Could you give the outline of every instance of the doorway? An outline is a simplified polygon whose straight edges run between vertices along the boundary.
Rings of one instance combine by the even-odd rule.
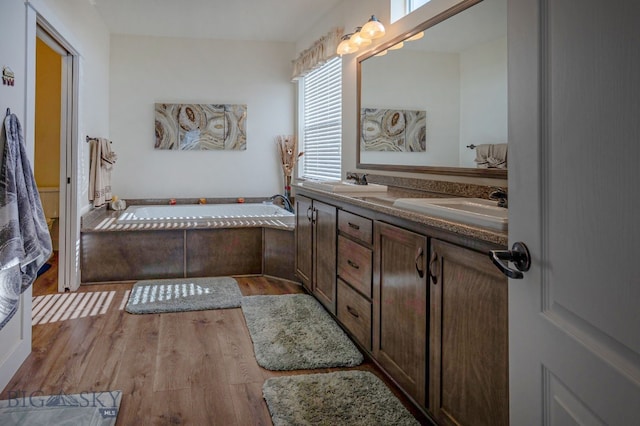
[[[58,291],[62,292],[77,289],[76,271],[77,269],[75,239],[76,222],[75,201],[76,188],[73,165],[77,149],[72,142],[75,138],[77,92],[77,56],[58,34],[44,22],[38,21],[36,28],[35,53],[35,92],[34,139],[35,143],[34,164],[34,173],[52,238],[55,253],[51,261],[58,261]]]
[[[62,91],[62,57],[59,50],[52,48],[41,38],[36,37],[36,79],[35,102],[35,126],[34,174],[51,238],[54,252],[52,257],[42,269],[40,273],[52,266],[57,261],[59,248],[59,236],[60,224],[65,218],[60,216],[60,162]]]

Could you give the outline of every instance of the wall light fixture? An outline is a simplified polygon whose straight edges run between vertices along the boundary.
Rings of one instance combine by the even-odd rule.
[[[345,54],[354,53],[362,47],[368,46],[372,43],[371,39],[377,39],[385,35],[385,29],[382,23],[373,15],[364,26],[356,28],[354,32],[343,36],[341,41],[337,48],[337,54],[341,56]]]

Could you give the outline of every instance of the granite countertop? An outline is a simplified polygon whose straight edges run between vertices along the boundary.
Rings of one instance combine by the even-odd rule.
[[[375,211],[429,226],[431,227],[503,246],[508,246],[508,233],[439,218],[393,206],[394,201],[400,198],[451,198],[453,195],[389,186],[387,192],[367,193],[349,193],[345,192],[335,193],[305,186],[303,182],[292,183],[292,187],[311,193],[315,193],[327,198],[348,203]]]

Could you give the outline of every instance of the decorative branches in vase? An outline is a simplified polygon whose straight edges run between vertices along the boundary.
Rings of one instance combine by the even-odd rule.
[[[284,178],[284,195],[289,199],[291,195],[291,181],[295,165],[299,158],[304,154],[303,152],[297,153],[297,141],[295,135],[280,135],[276,137],[276,142],[280,156],[282,169]]]

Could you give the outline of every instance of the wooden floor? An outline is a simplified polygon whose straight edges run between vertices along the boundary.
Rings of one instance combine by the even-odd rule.
[[[304,374],[340,370],[332,369],[280,372],[267,371],[258,366],[241,309],[233,309],[142,315],[130,315],[123,310],[126,295],[134,283],[123,284],[84,286],[78,292],[108,292],[110,299],[102,298],[102,303],[94,309],[83,309],[87,316],[57,315],[48,317],[46,322],[33,326],[33,351],[2,393],[0,399],[8,399],[17,392],[21,395],[49,395],[114,390],[120,390],[124,393],[116,425],[171,425],[176,424],[209,425],[271,425],[271,419],[261,393],[265,379],[280,375]],[[264,277],[236,277],[243,295],[302,293],[302,288],[295,283]],[[56,264],[34,283],[34,297],[55,294],[57,290],[57,268]],[[422,424],[428,424],[428,420],[410,405],[369,360],[357,369],[370,371],[383,378]]]

